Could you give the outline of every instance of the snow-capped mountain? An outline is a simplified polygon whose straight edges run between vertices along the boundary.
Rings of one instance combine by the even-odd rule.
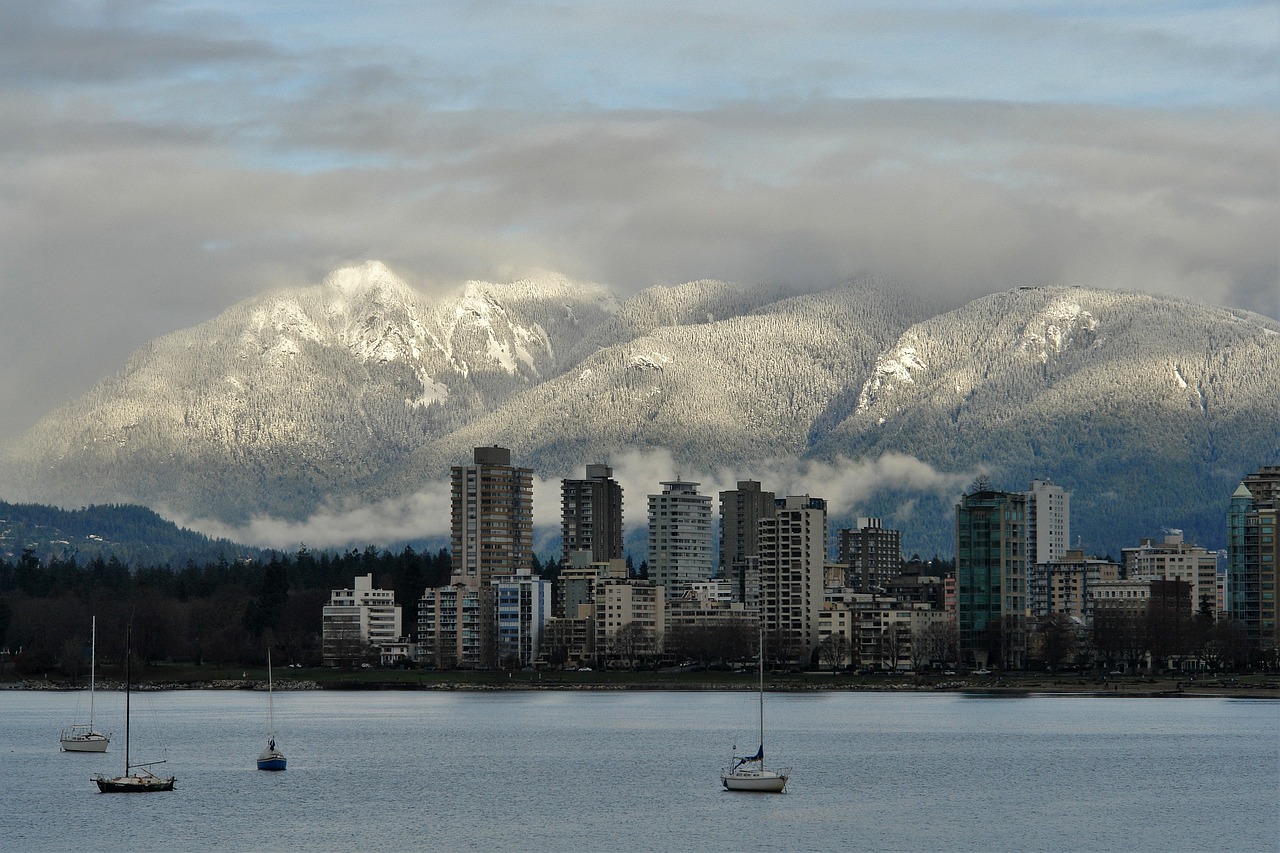
[[[376,262],[335,272],[319,286],[270,293],[235,306],[209,323],[160,338],[136,354],[122,372],[46,418],[4,452],[10,497],[56,503],[133,502],[236,524],[258,514],[298,520],[325,506],[375,503],[439,481],[476,446],[498,443],[546,477],[579,476],[583,465],[639,448],[666,448],[687,471],[750,471],[754,463],[837,466],[863,459],[914,457],[941,472],[988,471],[999,488],[1022,489],[1031,478],[1051,478],[1073,491],[1073,530],[1092,551],[1112,550],[1173,526],[1205,545],[1220,543],[1226,502],[1241,476],[1280,457],[1280,322],[1182,300],[1071,287],[1019,289],[941,312],[880,282],[862,281],[803,296],[709,281],[649,289],[619,304],[604,287],[553,277],[505,284],[471,282],[449,297],[428,300]],[[908,550],[949,553],[951,493],[915,489],[905,480],[860,497],[850,514],[879,514],[902,529]]]

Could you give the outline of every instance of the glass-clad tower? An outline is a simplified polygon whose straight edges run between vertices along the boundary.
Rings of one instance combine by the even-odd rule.
[[[1014,669],[1021,668],[1025,655],[1025,620],[1027,605],[1026,498],[1024,494],[987,490],[980,490],[964,496],[956,508],[956,583],[960,657],[963,665],[998,666]]]

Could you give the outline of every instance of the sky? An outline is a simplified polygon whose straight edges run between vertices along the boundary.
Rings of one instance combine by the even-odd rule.
[[[1163,293],[1280,316],[1280,2],[1072,0],[1053,2],[612,2],[177,0],[45,0],[0,4],[0,441],[122,368],[131,353],[160,335],[207,321],[237,302],[274,288],[318,283],[332,269],[376,258],[426,294],[450,292],[469,279],[503,282],[548,271],[607,285],[624,296],[641,288],[708,278],[813,289],[867,274],[958,303],[1019,285],[1072,284]]]

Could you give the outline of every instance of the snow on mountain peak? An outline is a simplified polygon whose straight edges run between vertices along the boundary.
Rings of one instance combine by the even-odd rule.
[[[878,357],[872,376],[864,384],[859,396],[856,411],[866,411],[883,396],[894,389],[895,385],[910,384],[914,383],[913,372],[926,371],[927,367],[913,344],[902,342],[893,350]]]
[[[1096,318],[1076,301],[1058,295],[1024,327],[1018,346],[1019,350],[1046,364],[1052,354],[1059,354],[1074,341],[1077,334],[1091,336],[1096,332],[1098,325]]]

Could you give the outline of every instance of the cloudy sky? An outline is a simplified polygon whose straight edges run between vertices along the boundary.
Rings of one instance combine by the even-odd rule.
[[[1175,294],[1280,316],[1276,236],[1280,231],[1280,3],[1268,2],[947,2],[670,2],[333,0],[43,0],[0,3],[0,438],[12,435],[122,366],[131,352],[158,335],[205,321],[236,302],[272,287],[315,283],[335,267],[377,258],[429,294],[472,278],[501,281],[547,269],[621,290],[705,278],[819,287],[868,272],[955,300],[1023,284],[1070,283]]]

